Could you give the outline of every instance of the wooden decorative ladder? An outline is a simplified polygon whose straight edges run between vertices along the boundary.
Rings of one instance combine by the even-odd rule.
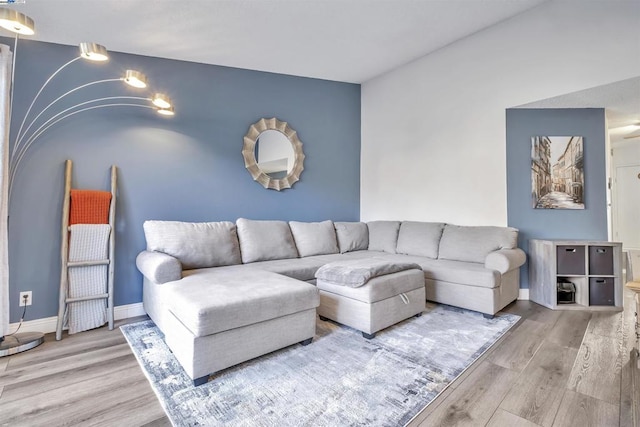
[[[113,299],[114,277],[115,228],[116,191],[117,185],[117,166],[111,166],[111,197],[108,220],[110,226],[109,239],[108,258],[100,260],[69,262],[69,226],[72,161],[66,159],[65,168],[65,189],[63,205],[61,233],[61,270],[59,304],[56,333],[56,339],[61,341],[65,315],[69,304],[77,302],[99,299],[107,299],[107,316],[109,331],[114,329],[114,303]],[[69,297],[69,269],[80,267],[92,266],[95,265],[108,265],[107,292],[98,294],[74,298]]]

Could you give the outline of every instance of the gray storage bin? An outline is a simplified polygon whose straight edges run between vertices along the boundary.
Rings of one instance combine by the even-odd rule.
[[[589,275],[614,275],[613,260],[613,247],[607,246],[589,246]]]
[[[615,305],[614,296],[614,278],[589,278],[589,305],[611,306]]]
[[[557,274],[568,275],[585,275],[585,246],[557,246]]]

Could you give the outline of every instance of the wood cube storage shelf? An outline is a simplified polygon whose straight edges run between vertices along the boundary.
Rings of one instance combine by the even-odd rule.
[[[550,309],[567,310],[584,310],[621,311],[623,307],[622,258],[622,243],[615,242],[561,240],[529,240],[529,299]],[[558,302],[557,285],[559,281],[568,281],[575,285],[575,303],[563,304]],[[611,302],[611,291],[614,295]]]

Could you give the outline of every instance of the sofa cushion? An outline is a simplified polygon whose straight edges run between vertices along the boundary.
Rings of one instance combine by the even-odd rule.
[[[380,255],[385,255],[385,252],[380,252],[364,250],[356,251],[349,252],[342,254],[320,255],[307,258],[307,259],[316,260],[320,263],[320,267],[321,266],[330,262],[346,260],[350,260],[372,258],[376,257]]]
[[[209,269],[195,270],[178,282],[172,282],[162,285],[168,287],[165,294],[168,308],[195,336],[204,336],[257,323],[314,308],[319,305],[319,294],[315,286],[277,274],[248,268],[241,269]]]
[[[243,268],[249,267],[281,274],[299,280],[315,282],[315,273],[322,266],[331,262],[349,260],[372,258],[383,253],[382,252],[362,251],[356,251],[345,254],[336,254],[316,255],[303,258],[288,259],[264,261],[256,262],[249,265],[243,266]]]
[[[380,257],[389,260],[389,262],[410,262],[418,264],[422,269],[424,273],[425,279],[427,279],[485,288],[495,288],[501,285],[501,274],[496,270],[485,268],[483,264],[469,262],[445,260],[440,259],[436,260],[430,258],[406,255],[394,254],[388,254]]]
[[[290,221],[289,225],[300,257],[328,254],[334,254],[339,252],[334,226],[332,221],[329,220],[321,222],[304,222]]]
[[[183,269],[203,268],[239,264],[241,260],[239,245],[235,224],[225,221],[196,223],[172,221],[145,221],[143,225],[147,246],[147,250],[161,252],[173,256],[179,260]]]
[[[360,250],[367,250],[369,245],[369,232],[366,224],[362,222],[334,222],[340,253],[343,253]]]
[[[324,264],[313,257],[308,257],[306,258],[300,258],[276,260],[262,261],[256,262],[244,267],[281,274],[288,277],[304,281],[309,281],[314,280],[316,270]]]
[[[435,259],[438,258],[438,249],[445,224],[440,223],[403,221],[399,230],[396,252],[402,254],[423,256]]]
[[[396,253],[397,242],[400,225],[400,221],[374,221],[366,223],[369,231],[369,243],[368,250],[379,251],[390,253]]]
[[[239,218],[236,223],[241,252],[242,262],[245,263],[268,260],[293,258],[297,258],[298,254],[291,231],[288,224],[283,221],[262,221]]]
[[[442,259],[482,263],[484,263],[488,254],[494,251],[502,249],[512,249],[517,247],[517,243],[518,229],[507,227],[485,226],[460,226],[447,224],[444,229],[440,242],[438,258]]]

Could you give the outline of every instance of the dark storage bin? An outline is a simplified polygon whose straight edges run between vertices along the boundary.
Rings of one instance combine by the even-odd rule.
[[[615,305],[614,298],[614,278],[589,278],[589,305],[611,306]]]
[[[589,246],[589,275],[614,275],[613,260],[613,247],[607,246]]]
[[[570,275],[585,275],[585,246],[557,246],[557,274]]]

